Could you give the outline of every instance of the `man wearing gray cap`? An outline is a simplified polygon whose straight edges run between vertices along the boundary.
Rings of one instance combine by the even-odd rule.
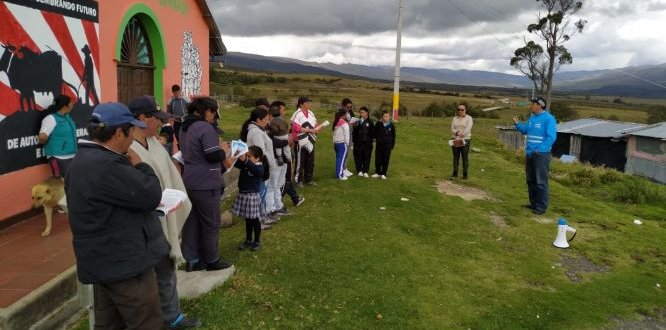
[[[179,172],[172,161],[169,154],[159,142],[156,137],[162,123],[168,119],[168,115],[164,112],[157,109],[157,105],[154,96],[145,95],[134,99],[127,105],[135,118],[145,123],[147,127],[134,130],[134,140],[129,148],[139,155],[141,159],[152,167],[159,180],[162,189],[170,188],[186,192],[185,187]],[[196,327],[201,324],[199,320],[184,315],[181,310],[177,288],[176,265],[184,261],[180,246],[179,237],[184,224],[191,210],[191,202],[187,199],[181,207],[159,219],[163,232],[171,246],[170,255],[164,257],[155,267],[159,291],[162,313],[165,324],[171,328],[181,328]]]
[[[77,265],[77,276],[82,283],[93,285],[94,297],[95,327],[102,329],[160,329],[163,325],[154,266],[169,254],[170,247],[163,233],[156,209],[160,203],[162,192],[158,178],[150,166],[142,161],[137,154],[129,150],[136,127],[146,128],[145,124],[134,117],[125,105],[118,103],[103,103],[95,107],[87,130],[91,140],[79,140],[78,152],[73,159],[65,181],[70,226],[73,234],[73,244]]]

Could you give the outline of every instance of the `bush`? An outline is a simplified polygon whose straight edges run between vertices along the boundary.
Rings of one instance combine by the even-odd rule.
[[[593,187],[600,183],[601,180],[599,178],[596,174],[594,170],[591,166],[584,166],[568,174],[568,180],[570,185],[581,187]]]
[[[642,180],[630,180],[621,183],[613,193],[613,199],[619,202],[631,204],[641,204],[648,203],[658,205],[662,205],[666,204],[666,192],[658,185]]]
[[[567,103],[561,102],[557,102],[553,101],[551,104],[550,109],[551,114],[559,121],[567,121],[572,120],[578,118],[578,112]]]
[[[648,118],[647,120],[648,124],[652,124],[656,123],[665,122],[666,120],[666,106],[660,105],[661,106],[656,106],[649,109],[648,112]]]

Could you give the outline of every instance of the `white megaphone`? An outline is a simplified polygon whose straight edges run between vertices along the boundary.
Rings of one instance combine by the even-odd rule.
[[[573,227],[568,226],[566,220],[561,217],[558,222],[558,233],[556,238],[553,244],[555,247],[562,248],[568,248],[569,246],[568,242],[572,241],[576,235],[576,231]],[[568,232],[573,232],[573,236],[568,241],[566,234]]]

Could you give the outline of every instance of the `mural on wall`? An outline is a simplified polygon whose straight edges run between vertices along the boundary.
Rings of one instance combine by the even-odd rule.
[[[184,31],[184,40],[181,53],[182,71],[182,76],[181,87],[184,95],[189,97],[192,96],[200,95],[201,91],[201,77],[202,73],[201,71],[200,54],[198,48],[193,42],[192,37],[192,32],[188,31]]]
[[[42,111],[48,107],[56,96],[67,95],[77,101],[71,114],[77,125],[77,135],[86,136],[85,128],[93,108],[99,101],[99,43],[98,6],[95,0],[43,1],[5,0],[0,2],[0,84],[0,167],[0,174],[17,170],[45,162],[37,137],[43,115]]]

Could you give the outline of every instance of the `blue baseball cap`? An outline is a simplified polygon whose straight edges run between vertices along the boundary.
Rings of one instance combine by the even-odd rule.
[[[92,116],[98,120],[100,124],[109,127],[122,125],[127,123],[140,128],[146,128],[147,126],[145,123],[135,118],[130,111],[127,106],[121,103],[107,102],[109,103],[101,103],[96,106],[93,111]]]

